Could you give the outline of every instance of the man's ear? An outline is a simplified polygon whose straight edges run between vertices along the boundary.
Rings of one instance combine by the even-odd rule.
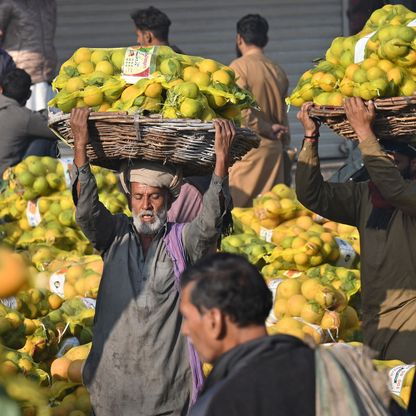
[[[238,46],[242,45],[244,41],[241,35],[237,33],[236,37],[236,41]]]
[[[209,330],[212,338],[216,340],[222,340],[226,334],[226,321],[224,313],[218,308],[213,308],[206,312],[208,321]]]
[[[3,94],[3,89],[1,85],[0,88],[0,94]]]
[[[154,38],[153,33],[149,31],[145,31],[144,34],[144,38],[147,46],[148,45],[152,45],[154,40]]]

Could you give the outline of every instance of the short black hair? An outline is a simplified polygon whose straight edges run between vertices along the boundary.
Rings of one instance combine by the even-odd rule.
[[[395,153],[399,153],[407,156],[412,159],[416,157],[416,148],[413,144],[395,140],[384,139],[380,139],[380,144],[384,151],[389,152]]]
[[[30,95],[31,79],[30,75],[22,69],[18,68],[13,69],[6,73],[2,80],[2,84],[1,85],[3,92],[2,92],[4,96],[11,98],[15,100],[21,104],[25,104]]]
[[[268,42],[268,32],[269,26],[267,20],[258,14],[248,14],[240,19],[237,23],[237,32],[244,40],[248,45],[254,45],[262,48],[265,47]]]
[[[167,15],[158,9],[152,6],[145,9],[141,9],[136,11],[131,14],[131,16],[135,24],[137,29],[143,31],[148,31],[152,32],[155,37],[159,40],[164,41],[168,41],[169,29],[171,22]]]
[[[238,327],[245,327],[251,325],[263,325],[272,307],[272,294],[258,270],[243,257],[238,255],[225,253],[216,253],[206,257],[186,269],[182,275],[181,280],[182,289],[190,283],[196,283],[190,295],[191,303],[202,313],[206,309],[218,308],[234,322]]]

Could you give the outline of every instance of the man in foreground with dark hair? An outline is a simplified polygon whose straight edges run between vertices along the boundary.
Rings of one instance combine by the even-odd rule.
[[[169,45],[169,29],[171,22],[167,15],[155,7],[149,7],[146,9],[141,9],[134,12],[131,15],[136,27],[137,40],[138,46],[144,46],[163,45],[170,46],[176,53],[183,53],[180,49],[174,45]]]
[[[235,207],[246,207],[251,206],[253,198],[259,194],[268,191],[277,183],[283,183],[290,184],[291,175],[290,170],[291,163],[288,156],[290,141],[288,130],[288,121],[284,99],[287,95],[289,82],[286,75],[282,68],[266,57],[263,50],[268,42],[268,23],[262,16],[249,14],[239,20],[237,24],[236,46],[238,58],[231,63],[230,67],[235,71],[237,84],[251,92],[259,105],[260,110],[248,109],[242,112],[242,124],[256,132],[261,138],[260,146],[247,154],[241,161],[236,163],[230,171],[230,188]]]
[[[31,94],[31,78],[23,69],[13,69],[6,73],[2,80],[0,87],[0,129],[1,133],[0,144],[0,179],[2,174],[8,167],[13,166],[20,162],[25,157],[31,155],[56,157],[57,153],[57,138],[48,127],[46,119],[40,113],[34,112],[25,107],[26,102]]]
[[[223,253],[217,253],[199,261],[184,272],[181,277],[182,295],[180,309],[183,316],[182,331],[192,342],[202,361],[213,364],[213,368],[206,381],[196,403],[191,410],[188,416],[268,416],[272,415],[291,416],[326,415],[330,416],[347,415],[374,416],[405,415],[390,395],[385,375],[378,373],[364,351],[344,344],[327,347],[312,348],[299,339],[288,335],[266,336],[265,321],[272,306],[272,295],[258,270],[241,256]]]
[[[266,334],[265,321],[272,306],[272,295],[257,269],[240,256],[223,253],[208,256],[184,272],[181,279],[182,291],[181,310],[183,317],[182,332],[190,338],[202,361],[214,364],[213,370],[208,377],[197,402],[191,411],[192,416],[270,415],[275,414],[306,416],[315,414],[315,384],[314,351],[300,340],[291,336],[281,335],[270,337]]]

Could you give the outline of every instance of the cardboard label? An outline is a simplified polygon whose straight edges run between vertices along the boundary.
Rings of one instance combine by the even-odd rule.
[[[271,243],[272,241],[273,230],[264,228],[265,227],[261,227],[260,230],[259,234],[261,238],[265,240],[266,242]]]
[[[73,165],[73,159],[71,158],[60,158],[59,161],[62,165],[64,170],[64,175],[66,184],[69,189],[71,186],[71,178],[70,173],[72,169]]]
[[[404,385],[404,381],[407,373],[413,368],[416,366],[414,365],[401,365],[403,366],[399,366],[392,368],[389,372],[389,388],[392,393],[398,395],[400,395],[402,389]]]
[[[73,337],[65,339],[61,346],[61,347],[56,355],[57,358],[61,357],[66,354],[69,350],[80,345],[80,344],[79,340],[75,337]]]
[[[335,237],[335,239],[339,248],[340,254],[335,266],[340,267],[351,268],[352,264],[353,265],[356,258],[356,253],[352,246],[347,242],[339,237]]]
[[[85,305],[88,309],[95,309],[96,307],[96,299],[84,297],[82,300]]]
[[[17,309],[17,301],[16,297],[10,297],[6,298],[0,299],[0,303],[1,303],[8,308],[15,310]]]
[[[31,227],[35,227],[39,225],[41,221],[41,216],[38,205],[37,201],[28,201],[26,211],[26,215],[28,222]]]
[[[273,300],[272,304],[274,305],[276,297],[278,285],[284,280],[280,278],[269,281],[267,284],[270,291],[272,292]],[[270,326],[276,323],[277,322],[277,318],[274,314],[274,312],[273,308],[272,308],[267,319],[266,320],[266,326]]]
[[[354,57],[354,63],[358,63],[362,62],[365,58],[365,49],[369,39],[377,32],[375,31],[358,40],[355,46]]]
[[[128,47],[126,52],[122,69],[122,76],[124,80],[128,83],[135,84],[139,80],[143,78],[150,78],[151,75],[155,68],[153,63],[154,59],[153,58],[155,49],[152,45],[152,47]]]
[[[50,287],[50,291],[58,295],[63,298],[64,298],[64,292],[65,276],[66,270],[60,270],[60,271],[53,273],[50,277],[49,285]]]

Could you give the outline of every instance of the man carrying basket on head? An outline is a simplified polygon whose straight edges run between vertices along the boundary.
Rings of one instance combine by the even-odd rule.
[[[329,183],[324,181],[320,172],[318,152],[319,132],[319,124],[308,115],[313,103],[305,103],[297,115],[304,127],[305,135],[304,143],[299,156],[296,174],[296,190],[299,201],[309,209],[331,220],[358,227],[360,234],[361,258],[361,290],[364,342],[377,352],[380,358],[385,360],[398,359],[407,363],[416,361],[416,184],[411,178],[411,161],[416,158],[416,150],[412,146],[394,141],[378,141],[372,127],[375,117],[375,107],[373,102],[369,101],[367,107],[360,98],[355,97],[345,100],[346,116],[357,135],[365,166],[370,177],[370,181],[357,183],[351,181],[344,183]]]
[[[185,224],[167,223],[167,210],[180,191],[181,177],[179,168],[145,161],[131,163],[123,170],[120,179],[126,192],[133,217],[120,214],[112,215],[99,200],[95,178],[91,172],[86,153],[86,146],[89,140],[87,122],[90,110],[80,108],[72,111],[71,124],[74,140],[73,196],[76,207],[76,219],[83,231],[103,257],[104,269],[97,300],[92,348],[83,371],[84,382],[89,390],[95,416],[185,415],[202,382],[201,366],[192,347],[180,333],[182,319],[179,312],[179,277],[184,268],[205,255],[219,238],[223,216],[230,202],[227,177],[230,150],[235,136],[234,124],[225,120],[214,120],[216,163],[210,186],[203,199],[203,210],[192,222]]]

